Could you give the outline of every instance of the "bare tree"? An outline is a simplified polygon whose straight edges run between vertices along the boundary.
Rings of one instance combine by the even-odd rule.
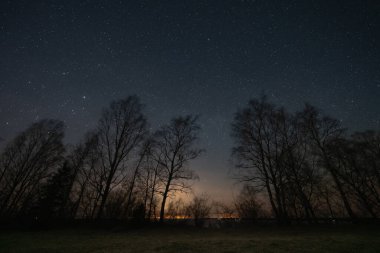
[[[7,145],[4,151],[1,155],[1,167],[3,168],[0,177],[0,190],[1,194],[0,201],[0,215],[5,216],[13,215],[22,209],[26,208],[26,204],[36,198],[36,192],[44,180],[59,167],[62,161],[64,149],[62,142],[64,134],[64,124],[59,120],[42,120],[33,124],[26,130],[14,139],[11,143]]]
[[[144,160],[148,158],[149,158],[149,153],[151,149],[152,141],[152,140],[148,138],[142,145],[141,148],[140,152],[137,154],[138,158],[133,170],[132,175],[130,179],[128,190],[128,196],[126,204],[126,207],[127,217],[129,213],[129,209],[132,203],[132,198],[136,184],[137,179],[140,177],[140,173],[141,169],[144,164]],[[144,206],[144,211],[145,209],[145,204]]]
[[[148,178],[148,182],[147,197],[149,200],[149,205],[148,209],[147,218],[150,219],[152,218],[152,214],[155,218],[156,216],[156,209],[158,201],[157,202],[156,194],[159,193],[159,180],[161,176],[161,168],[160,163],[161,159],[159,154],[159,156],[155,158],[159,160],[152,160],[156,162],[151,163],[151,166],[148,167],[148,172],[147,174]]]
[[[338,120],[322,116],[318,110],[310,105],[307,104],[301,114],[303,125],[307,132],[314,149],[317,153],[320,159],[322,165],[330,174],[335,184],[349,216],[353,219],[357,217],[352,208],[352,204],[347,196],[345,186],[340,178],[337,166],[333,163],[332,151],[335,143],[343,137],[345,131],[341,126]]]
[[[262,202],[258,200],[257,192],[254,188],[249,186],[250,185],[244,185],[240,193],[237,197],[235,201],[235,207],[237,211],[240,218],[245,219],[255,219],[263,215],[264,211],[263,210],[263,204]]]
[[[181,198],[174,200],[170,201],[170,202],[167,208],[167,216],[172,220],[178,219],[180,217],[184,217],[185,215],[185,205],[182,199]]]
[[[137,176],[137,191],[143,193],[142,199],[143,207],[144,205],[145,216],[148,220],[152,218],[152,213],[155,214],[153,209],[155,208],[157,200],[157,196],[159,193],[159,179],[161,174],[160,158],[159,149],[156,142],[153,137],[149,137],[146,141],[143,146],[143,151],[139,155],[144,154],[140,167],[141,167]]]
[[[279,222],[287,222],[288,218],[287,197],[288,192],[285,165],[283,160],[286,148],[282,134],[283,128],[281,117],[283,117],[282,111],[277,109],[273,104],[267,102],[266,97],[262,97],[261,100],[251,100],[246,108],[238,111],[235,115],[234,121],[232,125],[232,136],[236,142],[232,152],[236,167],[239,169],[239,180],[253,184],[260,191],[265,190],[269,198],[273,213]]]
[[[204,219],[209,217],[211,209],[211,205],[209,196],[206,194],[202,194],[199,196],[194,196],[193,200],[190,202],[186,209],[189,216],[194,219],[194,222],[196,226],[201,227],[204,225]]]
[[[77,214],[83,200],[85,193],[89,186],[89,170],[91,170],[99,159],[98,152],[97,153],[98,139],[99,141],[97,134],[93,132],[90,132],[86,134],[83,142],[80,143],[73,148],[67,156],[66,159],[67,162],[72,169],[71,181],[69,187],[70,191],[66,197],[65,204],[70,202],[71,206],[69,208],[69,216],[75,218]]]
[[[357,208],[362,211],[362,216],[367,216],[367,214],[376,219],[380,209],[379,210],[380,205],[379,188],[376,181],[376,174],[372,174],[373,170],[371,164],[376,164],[367,156],[362,155],[372,148],[370,148],[360,141],[363,134],[361,133],[356,133],[352,139],[343,139],[338,142],[336,142],[330,152],[335,166],[337,167],[336,172],[341,180],[346,186],[347,193],[351,199],[355,200]]]
[[[315,165],[315,159],[310,143],[309,129],[305,126],[303,117],[299,114],[290,114],[284,108],[278,107],[268,102],[265,96],[258,100],[251,100],[247,107],[237,112],[232,127],[232,136],[236,142],[232,154],[239,172],[238,179],[254,186],[257,191],[266,193],[274,215],[280,223],[288,223],[290,218],[305,218],[311,223],[316,217],[314,210],[315,192],[321,175],[319,167]]]
[[[320,179],[320,168],[315,165],[315,158],[310,147],[307,131],[302,123],[302,118],[297,114],[294,115],[286,113],[283,108],[280,112],[281,117],[279,117],[280,123],[282,126],[282,130],[280,133],[282,137],[282,143],[284,146],[282,161],[282,165],[284,169],[287,182],[288,194],[287,198],[289,210],[292,210],[292,216],[296,218],[305,218],[311,223],[316,217],[314,211],[314,207],[312,202],[316,186]]]
[[[142,105],[136,96],[131,96],[124,99],[112,102],[109,108],[105,109],[99,122],[98,132],[99,140],[99,153],[101,161],[100,166],[101,173],[104,177],[99,189],[101,193],[100,198],[100,203],[96,217],[101,218],[103,215],[103,210],[110,192],[113,188],[125,180],[127,167],[126,163],[128,159],[131,159],[131,153],[135,151],[142,141],[146,133],[146,119],[142,112]]]
[[[160,216],[160,222],[163,223],[165,216],[165,207],[167,198],[169,194],[188,189],[190,186],[187,181],[198,178],[197,177],[193,170],[188,168],[188,162],[196,158],[201,154],[202,150],[194,147],[197,140],[200,127],[197,122],[198,118],[190,115],[185,117],[178,117],[171,120],[170,124],[162,126],[155,134],[158,150],[157,160],[162,168],[160,179],[163,185],[162,198]]]
[[[235,218],[237,213],[235,212],[237,211],[234,204],[229,204],[217,201],[213,201],[212,206],[212,212],[214,212],[217,216],[218,218],[229,219]]]

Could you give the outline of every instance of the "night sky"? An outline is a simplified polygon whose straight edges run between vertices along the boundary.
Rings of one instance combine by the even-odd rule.
[[[113,100],[136,94],[146,106],[145,110],[153,129],[175,116],[192,113],[201,115],[200,121],[202,125],[201,145],[208,151],[191,166],[200,174],[200,181],[196,183],[196,191],[206,191],[217,199],[230,198],[235,187],[229,172],[232,165],[228,162],[232,141],[229,134],[234,112],[251,98],[256,98],[265,93],[276,104],[283,105],[292,111],[301,109],[305,100],[318,107],[328,114],[341,120],[344,126],[352,130],[380,129],[380,1],[270,1],[264,0],[200,1],[32,1],[2,0],[0,4],[0,134],[2,146],[34,121],[45,118],[59,118],[67,124],[65,142],[74,144],[80,140],[85,132],[94,128],[100,116],[101,109]]]

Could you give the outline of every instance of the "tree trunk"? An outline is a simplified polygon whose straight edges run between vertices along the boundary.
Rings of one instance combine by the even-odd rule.
[[[102,195],[101,202],[97,216],[98,220],[99,219],[103,218],[103,213],[106,201],[108,197],[108,195],[110,191],[110,186],[112,177],[110,176],[108,180],[107,179],[107,184],[105,189]]]
[[[163,197],[161,205],[160,216],[160,220],[159,220],[161,224],[163,223],[165,218],[164,219],[165,211],[165,207],[167,196],[168,194],[171,181],[171,175],[170,175],[167,183],[165,189],[163,196]]]
[[[342,199],[347,212],[351,219],[356,219],[356,215],[354,213],[346,196],[346,195],[343,190],[341,183],[338,178],[334,171],[330,168],[330,172],[333,177],[335,183],[337,187]]]

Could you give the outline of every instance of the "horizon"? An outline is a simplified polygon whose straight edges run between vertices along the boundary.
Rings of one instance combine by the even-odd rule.
[[[241,187],[231,176],[232,165],[229,161],[233,144],[230,135],[234,112],[247,105],[248,101],[266,94],[271,102],[285,107],[291,112],[301,110],[304,102],[314,105],[328,115],[337,119],[352,132],[380,128],[380,32],[379,3],[346,0],[344,4],[327,1],[308,3],[289,1],[273,4],[266,1],[215,1],[158,3],[153,1],[89,2],[75,1],[30,3],[6,1],[0,4],[2,11],[0,62],[0,134],[2,147],[31,124],[45,118],[56,118],[66,123],[64,143],[77,144],[86,132],[95,128],[103,109],[112,101],[136,94],[146,106],[145,112],[153,130],[176,116],[191,114],[201,116],[200,147],[207,151],[189,165],[201,176],[192,189],[198,193],[206,192],[216,200],[232,201]]]

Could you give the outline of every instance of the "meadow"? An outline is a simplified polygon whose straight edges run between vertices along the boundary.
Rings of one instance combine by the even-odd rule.
[[[91,229],[75,228],[41,230],[7,231],[0,231],[0,252],[4,253],[33,252],[108,252],[112,253],[121,252],[159,252],[163,253],[176,252],[186,253],[195,252],[205,252],[209,253],[218,252],[327,252],[380,252],[380,229],[373,227],[354,227],[350,226],[340,227],[280,227],[268,226],[266,227],[208,229],[199,229],[192,227],[161,227],[130,229]]]

